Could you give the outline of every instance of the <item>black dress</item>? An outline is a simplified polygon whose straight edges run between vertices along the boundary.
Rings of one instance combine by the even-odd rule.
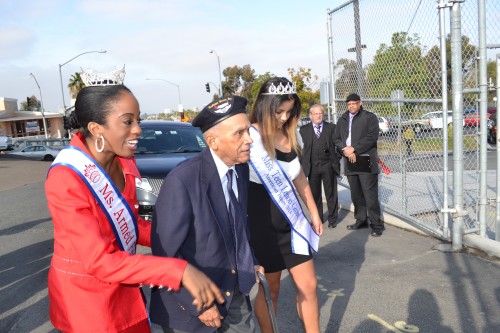
[[[287,221],[279,209],[271,199],[268,193],[263,185],[252,181],[256,179],[253,169],[250,166],[251,178],[249,185],[248,204],[248,222],[250,233],[250,244],[260,265],[264,267],[266,273],[278,272],[283,270],[292,268],[311,259],[311,254],[307,255],[296,254],[292,253],[291,237],[291,228]],[[276,156],[285,171],[289,169],[286,166],[287,163],[299,163],[295,152],[286,153],[276,150]]]

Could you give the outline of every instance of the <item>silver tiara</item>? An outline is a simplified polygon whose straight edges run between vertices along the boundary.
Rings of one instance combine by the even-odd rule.
[[[112,71],[104,73],[96,72],[95,70],[88,68],[80,73],[81,78],[83,82],[86,86],[99,86],[118,85],[122,85],[126,74],[124,65],[123,68],[118,70],[115,67]]]
[[[262,95],[276,95],[291,94],[295,94],[297,93],[296,88],[296,83],[290,84],[290,82],[287,83],[286,86],[284,85],[280,82],[278,86],[276,87],[272,82],[270,86],[267,93],[262,93]]]

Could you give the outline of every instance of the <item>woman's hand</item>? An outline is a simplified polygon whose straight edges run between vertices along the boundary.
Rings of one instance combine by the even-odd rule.
[[[314,230],[319,236],[321,236],[323,231],[323,227],[322,222],[319,216],[320,215],[311,215],[311,223]]]
[[[219,304],[223,304],[225,300],[217,286],[203,273],[190,264],[188,263],[184,271],[182,278],[182,284],[192,296],[194,298],[193,305],[195,305],[198,311],[209,308],[213,305],[215,299]]]

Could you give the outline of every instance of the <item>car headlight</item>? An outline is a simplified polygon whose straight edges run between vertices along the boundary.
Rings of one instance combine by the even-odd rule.
[[[143,179],[136,178],[136,188],[139,189],[149,192],[151,192],[153,191],[151,186],[147,178],[141,178]]]

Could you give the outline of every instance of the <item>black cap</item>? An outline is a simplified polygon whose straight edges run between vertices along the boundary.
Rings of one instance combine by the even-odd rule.
[[[346,99],[346,103],[352,101],[361,101],[361,100],[360,96],[354,93],[351,93]]]
[[[195,127],[200,127],[201,131],[204,132],[219,123],[228,118],[240,113],[245,113],[247,112],[246,108],[247,102],[246,98],[239,96],[229,95],[231,96],[225,96],[210,103],[193,119],[192,124]]]

